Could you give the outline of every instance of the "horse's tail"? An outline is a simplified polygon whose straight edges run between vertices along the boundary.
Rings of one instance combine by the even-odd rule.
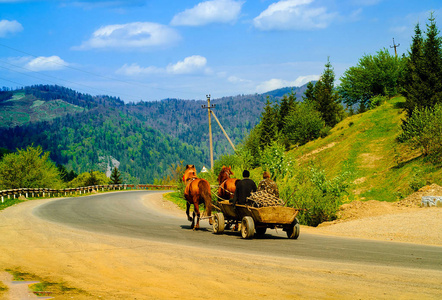
[[[212,202],[210,186],[209,182],[205,180],[201,180],[198,184],[198,187],[205,204],[208,217],[209,216],[211,216]]]

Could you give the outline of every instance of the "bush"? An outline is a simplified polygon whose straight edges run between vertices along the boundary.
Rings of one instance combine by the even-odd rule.
[[[57,189],[62,187],[62,182],[57,167],[49,158],[49,152],[43,152],[41,145],[36,147],[29,146],[25,149],[19,149],[14,153],[6,154],[0,162],[0,189],[34,188],[53,188]]]
[[[330,134],[331,128],[330,126],[326,126],[321,129],[319,134],[321,138],[325,138],[326,137]]]
[[[105,185],[109,184],[110,180],[104,173],[97,171],[92,171],[90,172],[86,172],[79,175],[73,180],[68,183],[68,186],[73,188],[78,187],[82,187],[96,185]]]
[[[290,113],[285,119],[286,123],[283,131],[287,138],[291,144],[297,144],[302,145],[306,143],[319,137],[321,129],[325,127],[325,123],[321,116],[321,113],[315,110],[313,105],[309,103],[302,103],[292,111]]]
[[[310,167],[310,169],[303,169],[297,170],[296,174],[287,176],[283,179],[279,181],[280,197],[288,202],[288,205],[297,208],[304,209],[298,216],[300,223],[305,225],[316,226],[323,222],[331,221],[336,219],[339,207],[342,203],[342,199],[349,186],[347,182],[348,173],[344,173],[332,179],[327,179],[325,172],[314,167]]]
[[[442,105],[436,104],[433,108],[429,107],[421,108],[416,108],[408,119],[403,122],[402,127],[403,132],[401,134],[398,138],[399,141],[408,143],[414,148],[420,148],[424,156],[431,154],[440,154],[442,151]]]
[[[379,106],[383,103],[387,101],[388,100],[388,96],[377,95],[369,99],[369,103],[368,105],[369,109],[373,109]]]
[[[261,160],[260,162],[263,169],[267,170],[271,173],[273,177],[284,177],[288,172],[292,164],[290,160],[285,153],[285,147],[277,142],[273,142],[271,145],[265,148],[261,156]]]

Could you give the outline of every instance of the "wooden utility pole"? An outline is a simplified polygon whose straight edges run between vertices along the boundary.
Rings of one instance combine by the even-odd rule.
[[[396,45],[393,37],[393,46],[390,46],[390,48],[394,48],[395,53],[395,57],[397,57],[397,47],[398,47],[401,45],[399,44]]]
[[[208,103],[206,107],[206,105],[202,105],[203,109],[207,108],[208,110],[209,133],[210,151],[211,168],[213,171],[213,164],[214,166],[213,159],[213,142],[212,138],[211,121],[211,114],[214,117],[230,144],[234,151],[236,151],[234,145],[218,119],[212,109],[213,108],[215,108],[215,105],[211,105],[210,102],[210,94],[206,95]]]
[[[209,135],[210,151],[210,155],[211,169],[212,171],[214,166],[213,155],[213,143],[212,138],[211,119],[211,108],[215,107],[210,105],[210,94],[208,95],[206,95],[208,104],[206,105],[208,106],[202,105],[203,110],[205,108],[209,109],[208,110],[208,114],[209,130]]]

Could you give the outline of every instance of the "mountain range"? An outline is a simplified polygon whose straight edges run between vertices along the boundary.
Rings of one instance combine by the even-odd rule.
[[[36,85],[13,90],[4,90],[0,92],[0,147],[13,150],[31,145],[41,145],[45,151],[49,151],[53,161],[79,173],[94,170],[107,172],[116,165],[128,183],[151,183],[155,179],[166,177],[171,165],[180,162],[195,164],[199,168],[210,165],[209,158],[209,137],[207,109],[201,106],[207,105],[207,100],[166,99],[152,102],[125,103],[119,98],[102,95],[94,96],[80,93],[68,88],[54,85]],[[299,87],[291,87],[260,94],[231,96],[211,100],[212,109],[232,141],[235,145],[241,142],[255,125],[259,122],[267,97],[272,101],[277,101],[293,90],[299,99],[304,93],[306,85]],[[233,150],[219,127],[212,119],[212,125],[214,152],[215,159],[222,155],[232,153]]]

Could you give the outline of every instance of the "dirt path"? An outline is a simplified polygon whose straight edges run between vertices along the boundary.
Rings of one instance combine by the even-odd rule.
[[[235,254],[225,251],[204,250],[197,248],[173,245],[142,240],[96,234],[73,229],[43,221],[32,215],[32,208],[48,200],[37,200],[23,203],[0,212],[0,270],[18,268],[54,282],[63,282],[68,285],[87,292],[75,294],[74,299],[239,299],[292,299],[296,298],[321,299],[440,299],[442,292],[442,271],[424,271],[386,266],[360,265],[244,254]],[[339,234],[336,228],[340,226],[353,226],[341,223],[316,229],[302,227],[302,230],[324,234]],[[178,211],[157,193],[153,202],[158,209],[167,209],[184,217],[184,213]],[[438,218],[436,225],[442,224],[440,210],[425,210]],[[66,294],[55,299],[71,299],[72,295]]]

